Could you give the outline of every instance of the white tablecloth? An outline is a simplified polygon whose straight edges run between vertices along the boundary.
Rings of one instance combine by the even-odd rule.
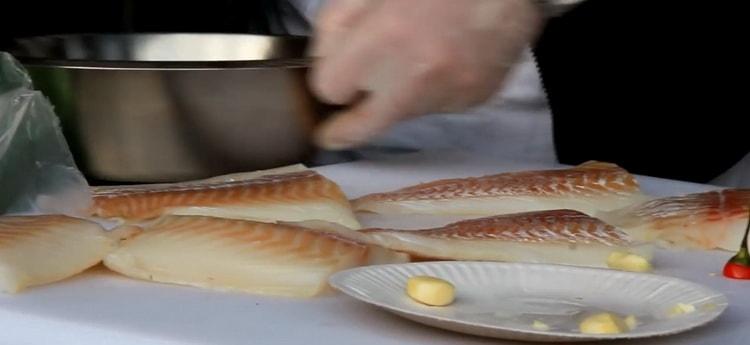
[[[57,284],[33,289],[18,295],[0,295],[0,344],[296,344],[397,345],[410,344],[510,344],[514,343],[463,335],[422,326],[341,295],[336,295],[308,300],[284,299],[208,291],[193,288],[150,283],[119,277],[102,269],[96,270]],[[747,344],[750,337],[750,282],[727,280],[719,274],[730,252],[677,252],[659,251],[655,260],[658,273],[682,278],[705,285],[727,295],[730,302],[728,310],[715,322],[705,327],[680,335],[646,341],[626,342],[621,344],[663,344],[686,345],[711,344],[734,345]],[[351,197],[437,178],[472,175],[542,167],[514,162],[486,160],[463,155],[440,155],[415,156],[375,162],[358,162],[320,168],[321,172],[338,182]],[[700,191],[713,187],[641,177],[643,189],[652,194],[661,195]]]

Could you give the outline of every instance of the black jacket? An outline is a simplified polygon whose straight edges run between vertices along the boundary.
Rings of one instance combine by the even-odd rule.
[[[555,142],[558,158],[563,163],[573,164],[592,159],[615,162],[635,173],[699,182],[707,182],[731,167],[750,151],[750,127],[747,91],[747,50],[742,48],[747,40],[747,26],[745,6],[735,1],[666,1],[590,0],[563,17],[550,22],[535,51],[553,115]]]

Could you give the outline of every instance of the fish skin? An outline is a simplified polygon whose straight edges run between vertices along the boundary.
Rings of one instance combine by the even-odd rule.
[[[505,200],[527,198],[531,204],[536,200],[550,203],[543,205],[531,205],[526,209],[513,209],[503,213],[513,213],[551,209],[572,208],[565,204],[577,200],[595,200],[609,198],[619,208],[643,197],[638,182],[635,177],[615,164],[591,161],[572,168],[534,171],[512,172],[476,177],[437,180],[389,192],[367,195],[351,201],[355,210],[382,213],[416,213],[459,214],[494,215],[501,211],[502,207],[494,209],[486,204]],[[438,205],[437,203],[446,201],[478,201],[485,205],[474,210],[452,210],[452,205]],[[593,211],[587,208],[578,210],[588,213]],[[431,209],[430,202],[434,203]],[[395,205],[389,208],[388,204]],[[596,208],[597,204],[590,207]]]
[[[600,217],[620,227],[639,239],[658,242],[666,247],[672,247],[710,250],[717,249],[736,251],[739,247],[750,213],[750,189],[721,189],[707,192],[657,198],[617,210],[600,213]]]
[[[200,216],[164,216],[147,226],[141,234],[123,242],[119,249],[108,255],[103,262],[112,270],[132,278],[211,289],[291,297],[314,297],[328,290],[327,280],[330,275],[340,270],[372,263],[371,260],[383,260],[387,262],[404,262],[409,259],[407,255],[373,250],[370,246],[333,233],[312,230],[289,225]]]
[[[694,221],[715,221],[730,218],[747,218],[750,211],[750,189],[726,189],[720,190],[654,199],[626,209],[632,216],[658,222],[660,227],[670,226],[672,222],[679,222],[687,218],[698,218]]]
[[[320,209],[333,214],[322,217],[326,220],[338,223],[354,229],[359,228],[359,224],[351,209],[348,199],[334,182],[312,170],[306,170],[278,174],[255,176],[245,180],[237,178],[243,176],[236,174],[226,178],[218,177],[201,181],[169,184],[111,187],[93,187],[94,204],[90,212],[92,216],[104,218],[118,218],[130,221],[154,220],[164,214],[209,215],[213,212],[235,208],[234,213],[225,216],[231,218],[244,218],[246,214],[249,219],[267,221],[312,219]],[[272,206],[284,208],[276,211],[270,211],[273,216],[268,216],[266,210]],[[253,218],[253,209],[259,213]]]
[[[116,248],[119,237],[108,234],[99,224],[85,220],[61,215],[40,215],[38,216],[0,216],[0,292],[16,293],[30,287],[52,283],[71,277],[99,263],[108,253]]]

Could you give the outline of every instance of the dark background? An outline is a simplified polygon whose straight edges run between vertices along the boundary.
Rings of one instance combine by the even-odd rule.
[[[746,44],[747,20],[740,1],[668,1],[590,0],[563,17],[551,21],[535,49],[544,84],[552,107],[556,148],[561,163],[574,164],[593,159],[614,162],[635,173],[699,182],[706,182],[732,166],[750,151],[747,97],[747,54],[741,47]],[[60,2],[11,1],[3,3],[0,24],[0,49],[7,47],[13,37],[63,33],[102,32],[241,32],[280,34],[286,33],[279,19],[282,12],[288,15],[291,9],[282,1],[261,0],[229,1],[79,1]]]
[[[278,22],[282,2],[267,0],[243,0],[239,1],[225,0],[199,1],[190,0],[177,2],[168,1],[123,0],[91,1],[72,0],[66,1],[9,1],[2,3],[2,20],[0,20],[0,44],[9,44],[10,37],[65,33],[100,32],[114,33],[129,32],[240,32],[271,33]]]
[[[706,182],[730,167],[750,151],[750,131],[747,90],[747,51],[741,46],[746,45],[748,31],[746,6],[736,1],[677,1],[593,0],[587,2],[563,18],[551,22],[536,51],[554,117],[554,133],[559,159],[565,163],[577,163],[591,158],[616,162],[636,173],[700,182]]]

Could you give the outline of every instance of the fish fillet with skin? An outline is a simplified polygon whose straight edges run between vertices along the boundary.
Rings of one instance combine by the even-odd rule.
[[[652,249],[650,245],[635,242],[624,232],[600,220],[572,210],[550,210],[497,216],[463,221],[432,229],[417,230],[364,229],[357,232],[358,236],[365,236],[369,242],[396,251],[404,252],[423,259],[468,260],[563,264],[596,267],[608,267],[608,260],[613,253],[635,254],[649,261],[652,256]]]
[[[115,249],[119,240],[114,234],[108,233],[96,223],[66,216],[50,215],[46,216],[0,216],[0,292],[15,293],[29,287],[51,283],[73,276],[99,263],[111,251]]]
[[[478,177],[438,180],[390,192],[367,195],[353,201],[353,206],[356,211],[371,212],[385,214],[445,214],[483,216],[555,209],[573,209],[592,215],[597,211],[618,209],[645,199],[634,176],[623,169],[613,164],[599,162],[588,162],[578,166],[567,169],[536,171],[514,172]]]
[[[652,200],[611,212],[602,213],[600,217],[630,233],[635,238],[646,241],[655,241],[666,247],[712,250],[716,248],[735,252],[739,249],[749,217],[750,209],[750,189],[728,189],[662,198]]]
[[[316,231],[288,225],[199,216],[166,216],[145,228],[143,233],[122,243],[119,249],[108,255],[104,261],[105,265],[112,270],[133,278],[213,289],[282,296],[309,297],[317,295],[327,290],[327,280],[330,275],[340,270],[362,265],[408,261],[408,255],[396,253],[370,245],[362,244],[328,232]]]
[[[94,205],[91,212],[93,216],[110,219],[115,218],[133,222],[155,219],[162,215],[198,215],[272,222],[282,221],[322,220],[340,224],[352,229],[358,229],[360,226],[345,195],[335,183],[314,171],[299,165],[278,170],[220,176],[205,180],[181,183],[112,187],[94,187]]]

